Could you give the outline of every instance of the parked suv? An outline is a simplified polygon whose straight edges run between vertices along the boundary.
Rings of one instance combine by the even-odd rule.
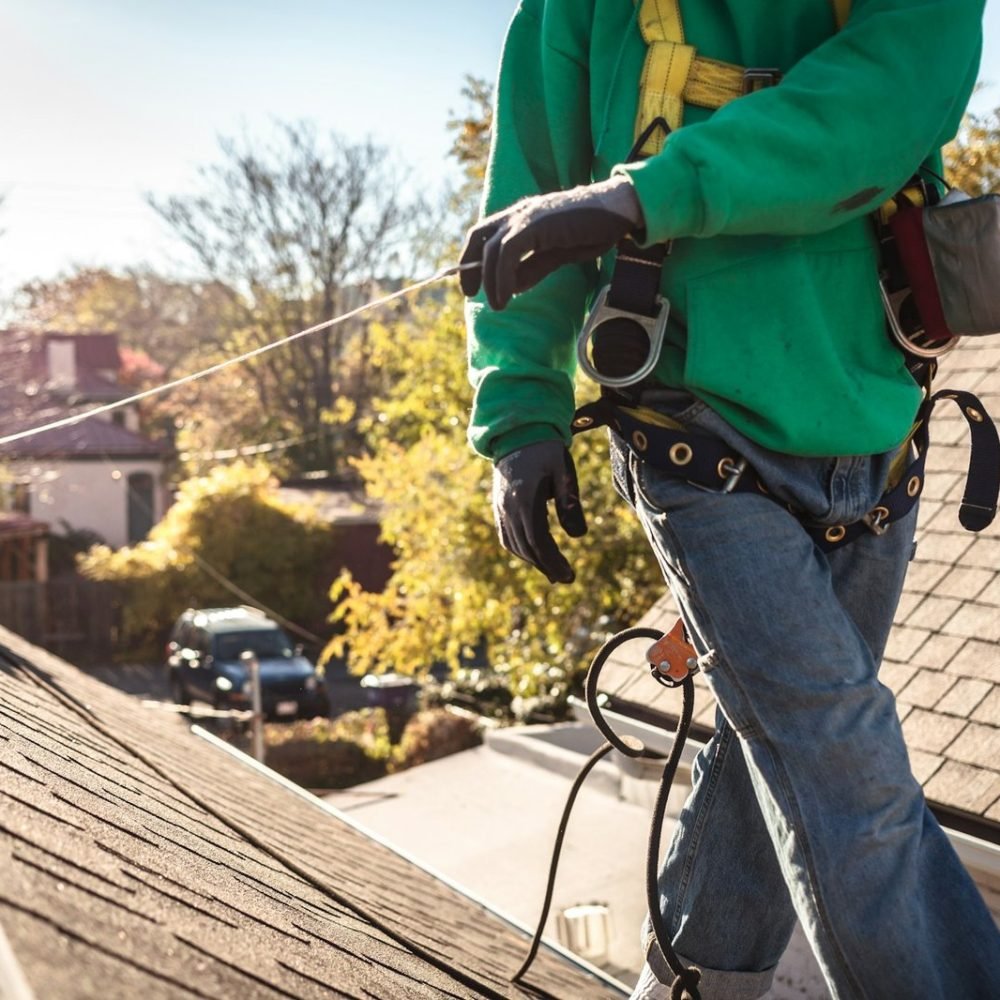
[[[166,665],[171,695],[175,703],[189,705],[194,698],[206,701],[217,708],[248,709],[251,703],[250,673],[240,656],[246,651],[252,652],[259,660],[263,709],[270,718],[310,717],[327,714],[328,704],[325,691],[313,665],[291,641],[279,625],[257,610],[249,607],[186,610],[174,624],[166,650]]]

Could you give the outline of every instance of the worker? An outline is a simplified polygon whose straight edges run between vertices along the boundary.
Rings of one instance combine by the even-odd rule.
[[[984,1000],[1000,996],[1000,936],[978,891],[929,809],[910,767],[893,696],[876,677],[913,546],[916,505],[887,524],[879,503],[906,461],[922,388],[885,330],[872,215],[956,134],[978,71],[983,0],[856,0],[851,7],[823,0],[778,5],[739,0],[521,0],[508,30],[501,62],[482,217],[468,235],[462,259],[474,397],[469,433],[472,446],[494,464],[493,505],[501,544],[559,584],[575,576],[553,533],[549,501],[563,532],[580,537],[587,527],[570,450],[578,335],[600,288],[609,284],[618,307],[655,274],[655,307],[644,313],[651,365],[622,330],[629,320],[608,312],[579,356],[603,380],[605,397],[640,424],[611,427],[611,465],[616,488],[634,509],[679,606],[719,712],[715,734],[693,765],[693,790],[678,820],[658,883],[662,918],[678,955],[699,973],[702,999],[737,1000],[765,995],[798,917],[835,1000]],[[646,925],[647,959],[633,998],[667,998],[673,976]],[[718,463],[718,482],[686,475],[704,447]],[[654,455],[657,429],[667,429],[683,447]],[[702,95],[721,88],[732,91],[714,102]],[[616,270],[633,268],[616,293]]]

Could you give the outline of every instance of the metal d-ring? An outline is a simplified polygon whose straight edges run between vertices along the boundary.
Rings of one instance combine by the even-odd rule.
[[[591,379],[601,385],[611,388],[622,388],[638,383],[653,372],[659,360],[670,310],[669,301],[662,297],[658,297],[658,310],[655,316],[648,316],[614,308],[607,304],[610,284],[602,289],[581,331],[577,344],[577,355],[580,368]],[[602,374],[590,361],[590,348],[593,335],[603,323],[616,318],[624,318],[640,326],[646,334],[649,342],[649,352],[643,364],[633,372],[623,376],[610,376]]]

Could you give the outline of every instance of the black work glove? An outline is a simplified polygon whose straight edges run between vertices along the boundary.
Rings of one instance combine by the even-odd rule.
[[[610,250],[625,236],[643,226],[642,211],[630,181],[626,177],[617,176],[603,182],[524,199],[505,210],[482,220],[469,231],[460,261],[461,265],[475,264],[479,266],[461,271],[460,278],[463,294],[473,297],[483,285],[489,305],[495,310],[503,309],[514,294],[532,287],[557,268],[568,263],[593,260]]]
[[[547,504],[550,499],[555,501],[556,514],[564,531],[575,538],[584,535],[587,529],[580,502],[576,472],[569,450],[559,441],[544,441],[526,446],[502,458],[495,464],[493,480],[493,511],[501,543],[507,549],[543,572],[551,583],[571,583],[576,576],[556,544],[549,529]]]

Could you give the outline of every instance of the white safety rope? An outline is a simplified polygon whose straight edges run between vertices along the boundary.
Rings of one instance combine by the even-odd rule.
[[[0,446],[5,445],[53,430],[74,425],[88,419],[141,401],[209,376],[232,366],[252,359],[297,340],[335,326],[441,281],[465,269],[481,266],[474,264],[463,266],[455,265],[444,268],[432,275],[413,284],[362,305],[344,314],[200,370],[107,404],[100,405],[73,415],[21,431],[0,437]]]

